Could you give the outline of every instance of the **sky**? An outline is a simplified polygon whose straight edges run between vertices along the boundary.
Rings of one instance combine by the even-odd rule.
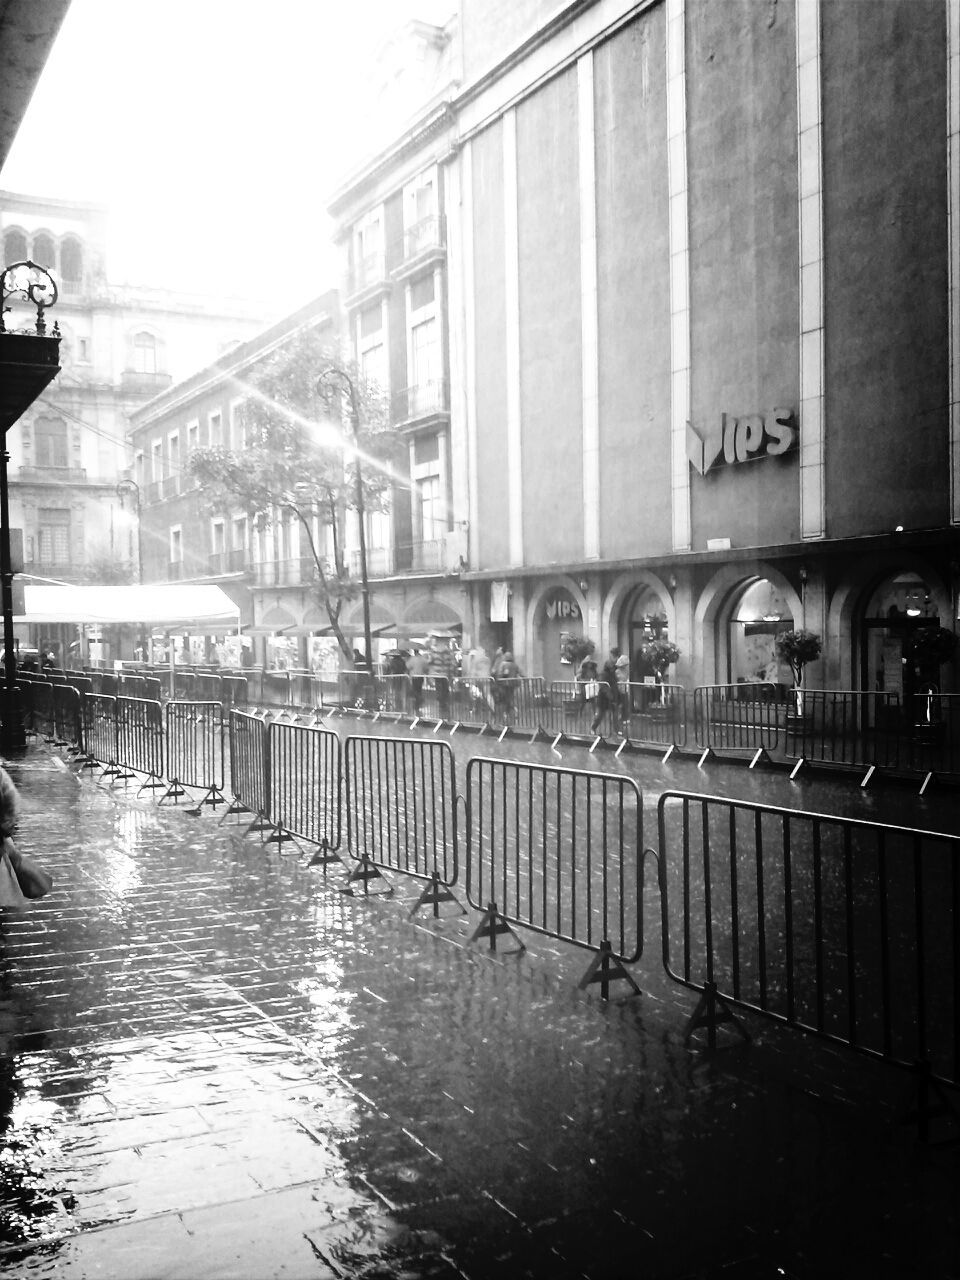
[[[0,188],[20,193],[102,203],[110,208],[109,280],[258,297],[279,295],[284,305],[293,307],[339,283],[326,198],[364,157],[363,118],[373,98],[364,80],[379,42],[411,15],[439,22],[451,5],[433,0],[73,0],[0,177]]]

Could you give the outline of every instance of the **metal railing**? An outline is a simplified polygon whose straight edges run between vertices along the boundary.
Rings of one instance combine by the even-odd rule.
[[[478,910],[494,910],[508,922],[596,951],[606,942],[614,956],[633,964],[642,953],[642,862],[643,840],[642,796],[635,781],[627,777],[538,766],[476,757],[467,763],[465,831],[467,900]]]
[[[658,817],[664,966],[673,979],[710,996],[902,1066],[922,1064],[941,1082],[960,1083],[960,866],[960,837],[682,792],[667,792],[659,798]]]

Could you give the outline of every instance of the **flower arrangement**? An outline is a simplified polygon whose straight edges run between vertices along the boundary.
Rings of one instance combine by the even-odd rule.
[[[584,658],[593,654],[595,650],[595,643],[590,639],[582,636],[566,635],[563,640],[561,651],[561,661],[573,664],[577,669]]]
[[[654,639],[645,642],[642,648],[642,655],[655,672],[662,684],[667,667],[677,662],[680,656],[680,650],[672,641],[664,639]]]

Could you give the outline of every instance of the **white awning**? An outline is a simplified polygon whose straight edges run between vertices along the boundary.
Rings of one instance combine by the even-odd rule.
[[[159,625],[169,630],[189,628],[190,624],[222,624],[225,630],[237,630],[239,625],[239,608],[220,587],[212,584],[170,584],[102,585],[24,585],[24,613],[13,618],[15,623],[70,623],[103,625],[127,623]]]

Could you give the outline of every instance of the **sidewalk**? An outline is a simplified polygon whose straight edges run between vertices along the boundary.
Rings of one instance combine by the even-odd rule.
[[[893,1114],[906,1082],[900,1074],[757,1021],[754,1044],[708,1057],[682,1047],[693,996],[667,982],[652,955],[634,972],[645,994],[629,998],[614,986],[610,1004],[576,988],[590,955],[531,935],[525,956],[495,955],[468,940],[478,916],[409,917],[420,884],[400,882],[392,899],[345,896],[346,873],[335,865],[325,878],[289,845],[283,855],[208,811],[200,817],[73,772],[45,748],[8,765],[24,797],[19,845],[55,875],[56,891],[22,918],[5,917],[0,934],[0,1108],[6,1133],[0,1163],[1,1274],[127,1280],[143,1278],[522,1277],[564,1280],[568,1277],[955,1277],[960,1275],[959,1159],[956,1149],[920,1147]]]

